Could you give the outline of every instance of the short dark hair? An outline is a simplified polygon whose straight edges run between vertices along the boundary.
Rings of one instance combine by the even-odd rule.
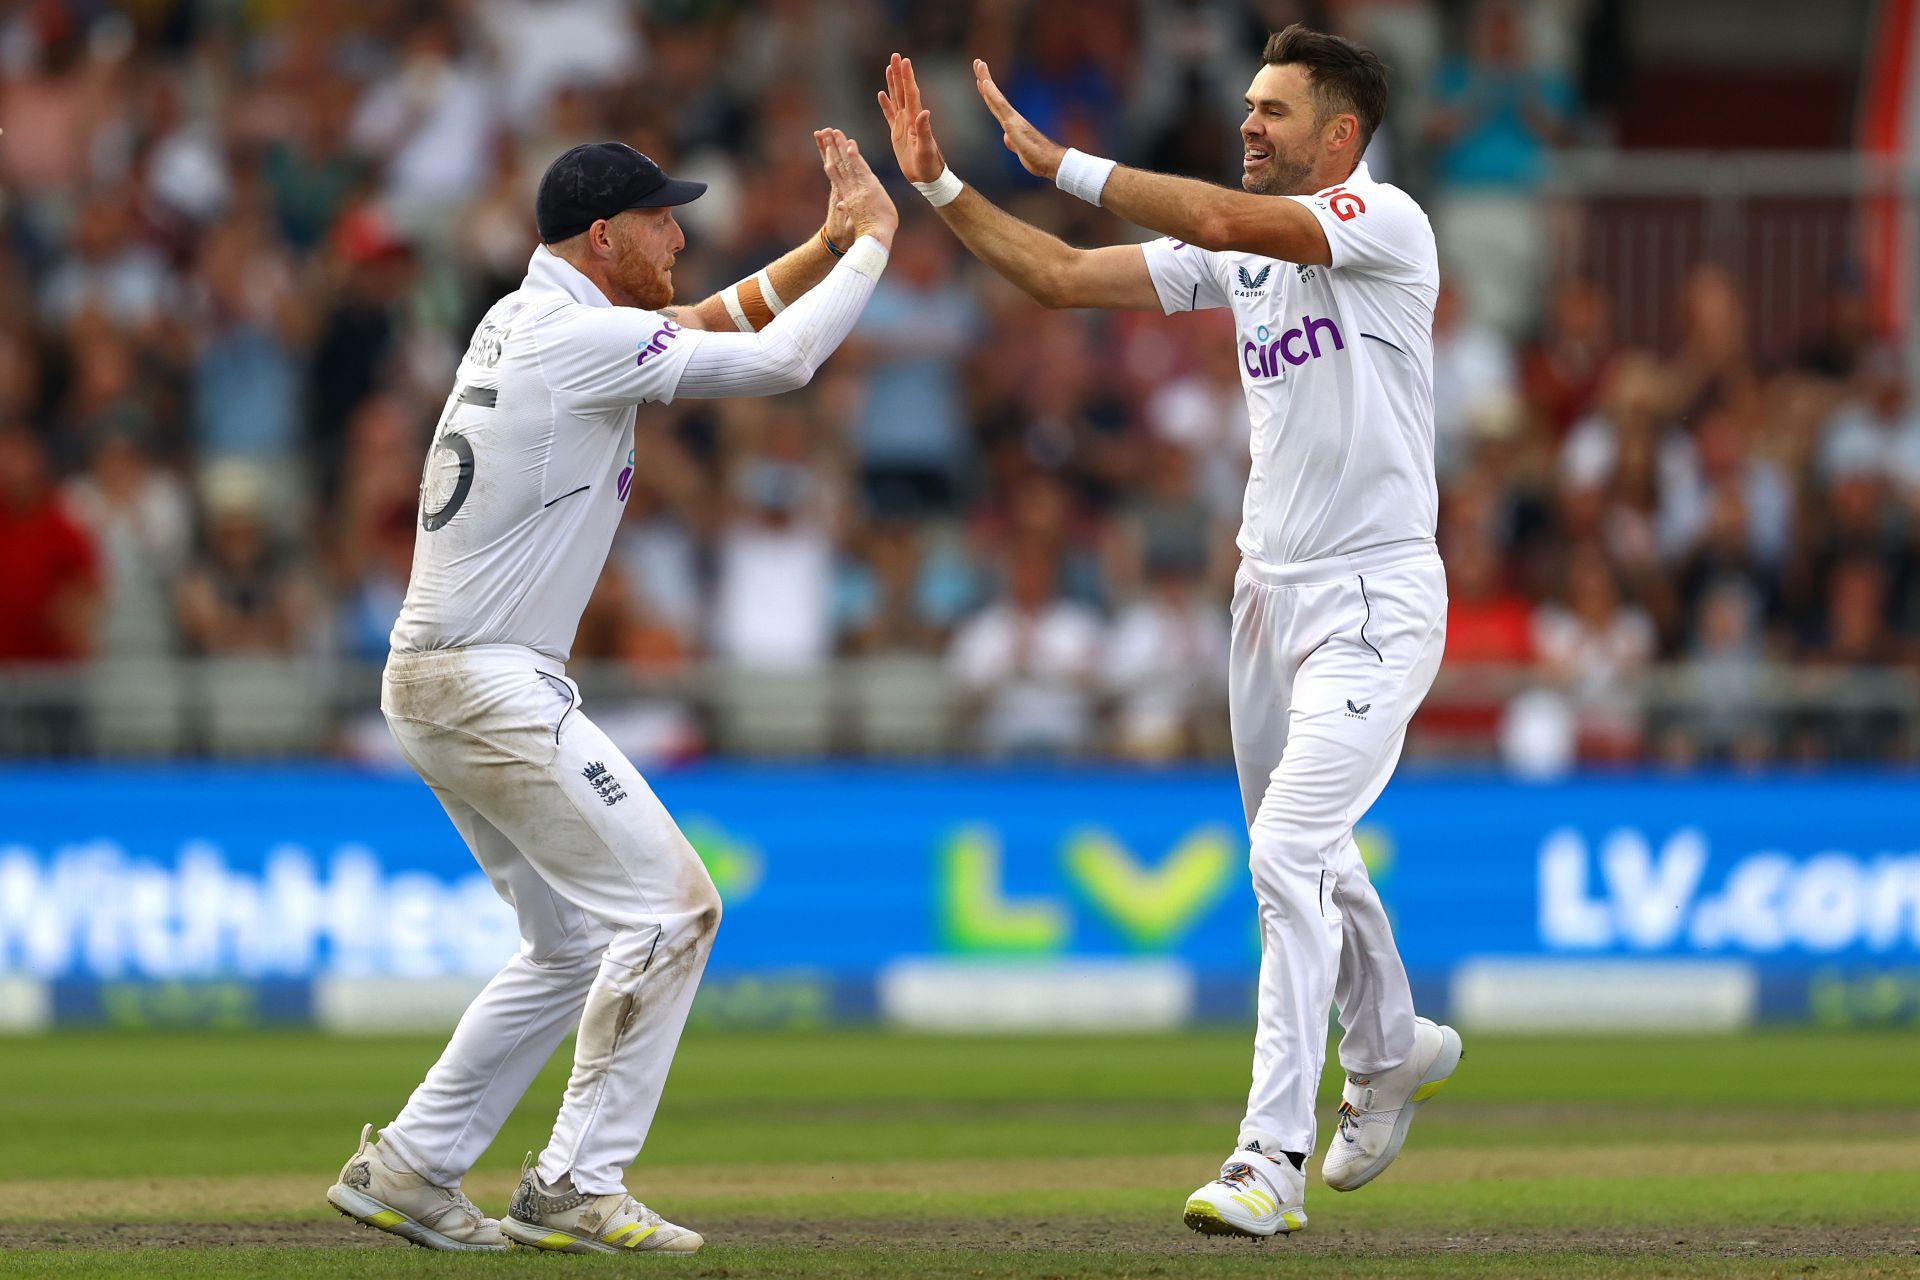
[[[1352,41],[1296,23],[1270,35],[1262,56],[1264,65],[1298,64],[1306,68],[1320,120],[1340,112],[1352,112],[1359,122],[1362,151],[1376,131],[1385,113],[1388,89],[1388,68],[1374,52]]]

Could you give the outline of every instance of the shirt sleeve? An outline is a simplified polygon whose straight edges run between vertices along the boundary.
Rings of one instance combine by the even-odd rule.
[[[1165,314],[1226,307],[1230,301],[1222,281],[1216,254],[1167,236],[1141,245],[1149,273]]]
[[[861,237],[821,283],[798,299],[759,333],[716,332],[688,329],[661,313],[629,308],[578,308],[548,334],[540,353],[551,384],[583,407],[602,409],[649,403],[670,403],[676,396],[715,397],[777,394],[806,384],[819,364],[844,340],[867,301],[888,257],[885,249],[869,237]]]
[[[540,336],[540,362],[553,389],[584,409],[607,409],[638,404],[671,402],[694,340],[705,335],[686,328],[661,313],[629,307],[598,307],[576,306],[545,326]]]
[[[1340,185],[1309,196],[1285,196],[1309,209],[1320,223],[1329,243],[1332,269],[1357,271],[1402,283],[1433,283],[1437,273],[1437,253],[1432,227],[1423,211],[1410,197],[1390,186],[1375,184],[1362,193]]]

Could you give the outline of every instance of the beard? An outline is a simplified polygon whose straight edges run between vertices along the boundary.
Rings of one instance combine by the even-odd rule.
[[[670,266],[664,269],[654,266],[647,258],[651,245],[628,231],[617,246],[619,253],[615,269],[609,273],[613,284],[631,300],[629,304],[648,310],[657,310],[671,304],[674,294]]]
[[[1288,157],[1275,153],[1261,170],[1243,174],[1243,189],[1253,194],[1272,195],[1310,194],[1312,189],[1305,185],[1312,168],[1311,160]]]
[[[649,310],[657,310],[667,306],[673,301],[674,293],[670,273],[650,267],[634,264],[624,269],[618,282],[620,288],[630,296],[638,307]]]

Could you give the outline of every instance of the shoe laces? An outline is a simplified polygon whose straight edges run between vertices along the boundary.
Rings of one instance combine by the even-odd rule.
[[[644,1203],[629,1195],[629,1199],[634,1209],[636,1218],[644,1225],[656,1227],[666,1225],[666,1220],[659,1214]]]
[[[452,1207],[459,1209],[475,1227],[485,1223],[486,1216],[471,1200],[461,1188],[442,1188]]]
[[[1234,1188],[1257,1180],[1258,1176],[1251,1164],[1244,1162],[1237,1162],[1223,1169],[1217,1181]]]
[[[1342,1100],[1338,1109],[1338,1130],[1340,1137],[1350,1142],[1357,1141],[1361,1114],[1350,1102]]]

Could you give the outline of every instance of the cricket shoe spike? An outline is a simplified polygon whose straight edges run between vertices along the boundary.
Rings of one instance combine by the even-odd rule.
[[[1413,1052],[1404,1063],[1364,1078],[1349,1075],[1340,1106],[1337,1132],[1330,1143],[1323,1165],[1323,1179],[1334,1190],[1350,1191],[1366,1184],[1384,1170],[1400,1153],[1415,1113],[1446,1084],[1463,1056],[1461,1037],[1453,1028],[1417,1018]]]
[[[1263,1238],[1300,1230],[1308,1224],[1304,1207],[1305,1175],[1283,1155],[1275,1159],[1261,1152],[1257,1142],[1242,1145],[1223,1165],[1219,1177],[1196,1190],[1185,1204],[1184,1221],[1191,1229],[1206,1234]]]
[[[397,1235],[415,1245],[436,1250],[464,1252],[504,1252],[510,1247],[498,1220],[486,1217],[458,1187],[446,1188],[431,1183],[416,1173],[390,1164],[372,1140],[372,1125],[363,1126],[358,1150],[343,1168],[338,1182],[328,1189],[327,1200],[340,1212],[364,1224]]]
[[[574,1189],[570,1179],[555,1188],[541,1182],[531,1154],[501,1230],[516,1243],[538,1249],[574,1253],[646,1253],[691,1254],[703,1247],[704,1239],[699,1233],[669,1222],[624,1191],[594,1196]]]

